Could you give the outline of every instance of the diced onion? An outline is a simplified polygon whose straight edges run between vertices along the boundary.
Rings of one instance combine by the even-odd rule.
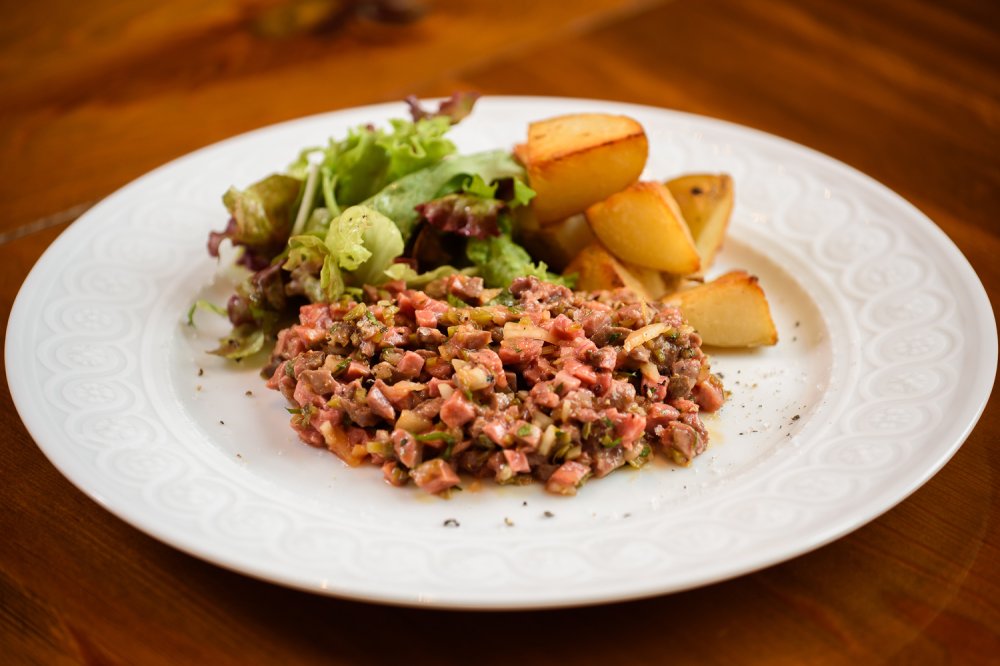
[[[546,426],[546,428],[541,437],[537,450],[539,454],[545,457],[548,457],[556,440],[557,428],[553,425]]]
[[[494,383],[495,379],[483,367],[463,361],[460,359],[455,359],[451,362],[455,370],[455,379],[462,387],[471,391],[475,391],[489,387]]]
[[[542,411],[537,411],[532,418],[532,423],[543,430],[554,423],[553,419]]]
[[[427,431],[433,426],[433,422],[411,410],[402,410],[396,422],[395,427],[409,432],[418,434]]]
[[[655,338],[667,331],[669,327],[667,323],[657,322],[643,327],[630,333],[627,337],[624,343],[623,348],[626,353],[630,352],[635,348],[640,346],[646,342]]]
[[[528,338],[541,340],[550,343],[555,344],[557,340],[553,333],[535,325],[529,323],[507,322],[503,327],[504,339]]]
[[[641,373],[645,379],[654,384],[659,383],[661,376],[656,365],[649,361],[640,364],[640,369]]]

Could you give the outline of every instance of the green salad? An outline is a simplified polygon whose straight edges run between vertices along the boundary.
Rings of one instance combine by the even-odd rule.
[[[284,172],[271,175],[243,189],[230,188],[222,198],[231,218],[223,231],[210,233],[208,251],[216,258],[225,240],[238,249],[237,262],[249,271],[225,307],[199,300],[192,308],[189,321],[198,307],[227,316],[234,327],[213,353],[238,360],[261,351],[305,302],[330,302],[394,280],[404,280],[409,287],[420,288],[433,280],[457,272],[481,277],[487,287],[506,289],[516,277],[530,275],[566,285],[568,279],[551,273],[513,239],[518,216],[534,196],[522,167],[509,151],[499,150],[460,155],[446,135],[451,127],[471,112],[476,95],[459,93],[441,103],[436,111],[426,110],[410,98],[412,120],[393,119],[385,129],[366,124],[350,130],[345,138],[331,139],[325,147],[306,148]]]

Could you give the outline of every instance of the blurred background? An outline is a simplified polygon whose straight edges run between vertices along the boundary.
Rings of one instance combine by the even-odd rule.
[[[0,233],[98,199],[147,170],[198,147],[250,129],[304,115],[363,104],[470,89],[487,94],[530,94],[592,97],[651,104],[719,117],[776,133],[836,156],[900,189],[933,217],[925,186],[947,185],[957,206],[970,208],[999,185],[997,172],[966,174],[961,167],[969,152],[981,158],[997,152],[996,117],[998,42],[996,3],[971,0],[888,0],[884,3],[768,0],[385,0],[121,0],[47,0],[8,7],[0,31]],[[935,159],[905,180],[899,172],[916,159],[921,142],[936,149]],[[44,192],[26,183],[45,183]]]
[[[843,160],[898,191],[934,220],[970,259],[996,305],[1000,297],[1000,2],[993,0],[413,0],[42,0],[4,3],[0,34],[0,293],[6,313],[30,268],[53,239],[90,205],[162,163],[226,137],[287,119],[359,105],[470,90],[482,93],[589,97],[647,104],[712,116],[778,134]],[[995,663],[1000,650],[999,512],[1000,414],[994,401],[954,460],[910,498],[875,522],[815,552],[758,573],[690,592],[617,606],[521,615],[427,613],[321,598],[263,583],[202,563],[127,526],[68,484],[41,454],[19,420],[4,384],[0,428],[3,433],[0,492],[0,537],[0,654],[16,663],[386,663],[439,663],[475,653],[478,663],[539,662],[672,663]]]

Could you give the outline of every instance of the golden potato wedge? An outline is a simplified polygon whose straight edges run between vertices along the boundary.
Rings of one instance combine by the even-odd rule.
[[[704,278],[700,273],[687,276],[683,276],[666,273],[659,273],[664,283],[664,291],[659,300],[666,300],[666,297],[680,291],[700,286],[704,283]]]
[[[633,119],[624,116],[591,113],[561,116],[529,124],[527,143],[515,147],[515,155],[525,166],[530,186],[537,192],[531,204],[540,223],[556,222],[583,211],[590,205],[626,187],[638,179],[645,165],[648,153],[648,141],[642,126]]]
[[[608,290],[627,288],[646,300],[652,299],[644,284],[634,275],[603,246],[595,240],[580,252],[564,271],[564,275],[577,274],[576,289],[589,291]]]
[[[697,272],[700,268],[700,258],[690,233],[672,196],[664,184],[654,182],[638,182],[587,209],[586,216],[596,236],[614,255],[625,262],[646,268],[681,275]]]
[[[546,262],[552,270],[561,271],[586,247],[596,239],[584,215],[578,214],[557,222],[543,225],[539,224],[529,208],[519,208],[517,212],[516,239],[528,250],[535,259]]]
[[[663,296],[668,292],[668,285],[663,273],[655,270],[623,263],[623,267],[642,285],[649,299],[658,299]]]
[[[722,245],[731,215],[734,201],[734,191],[732,178],[726,174],[689,174],[665,182],[666,186],[673,196],[690,231],[701,259],[701,271],[708,271]]]
[[[705,344],[722,347],[752,347],[777,344],[778,337],[766,297],[758,282],[757,278],[743,271],[732,271],[700,286],[670,295],[663,300],[678,306],[687,320],[700,334]]]

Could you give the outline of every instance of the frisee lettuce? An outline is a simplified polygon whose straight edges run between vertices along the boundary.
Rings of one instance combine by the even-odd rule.
[[[320,190],[326,207],[335,210],[357,204],[372,196],[390,183],[406,175],[440,162],[443,158],[455,152],[455,145],[443,136],[451,125],[446,117],[420,119],[415,122],[396,119],[390,121],[391,130],[368,126],[360,126],[350,130],[347,137],[339,141],[332,138],[326,148],[304,150],[288,170],[291,175],[304,179],[309,168],[309,155],[321,150],[323,155],[319,165],[322,181]]]

